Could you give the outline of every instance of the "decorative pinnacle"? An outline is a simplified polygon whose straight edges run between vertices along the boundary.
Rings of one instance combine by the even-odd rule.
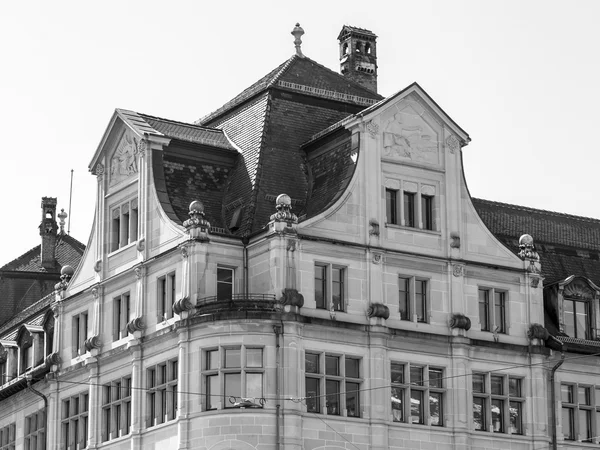
[[[294,42],[296,50],[296,54],[301,57],[303,57],[304,56],[302,52],[301,47],[302,42],[301,37],[304,33],[304,31],[302,27],[301,28],[299,23],[296,23],[296,25],[291,33],[294,37],[295,38]]]
[[[63,235],[65,234],[64,230],[65,220],[66,219],[68,215],[64,210],[65,209],[61,209],[61,212],[56,216],[59,218],[60,222],[59,221],[60,229],[60,234]]]

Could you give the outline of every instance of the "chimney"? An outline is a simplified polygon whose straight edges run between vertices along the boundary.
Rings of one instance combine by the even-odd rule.
[[[377,36],[369,30],[345,25],[338,36],[340,55],[340,71],[342,75],[360,84],[364,87],[374,92],[377,92],[377,67],[376,44]]]
[[[48,269],[52,269],[56,268],[56,262],[55,253],[57,238],[57,233],[58,227],[56,221],[56,209],[57,199],[49,197],[42,197],[41,208],[42,206],[42,220],[39,228],[40,230],[41,242],[41,263],[43,268]]]

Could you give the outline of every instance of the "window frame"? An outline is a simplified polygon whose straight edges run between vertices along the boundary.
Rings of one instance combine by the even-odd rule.
[[[132,376],[126,376],[102,385],[101,389],[102,401],[101,408],[102,412],[101,419],[101,441],[106,442],[130,434],[132,422],[132,410],[131,406],[132,396]]]
[[[316,309],[322,309],[339,312],[346,312],[348,304],[347,295],[347,287],[348,267],[343,265],[315,261],[313,269],[314,273],[314,285],[315,305]],[[317,267],[319,267],[324,275],[323,279],[319,279],[323,293],[322,298],[322,302],[318,302],[317,293]],[[339,286],[337,290],[339,293],[339,301],[335,302],[334,289],[336,284]],[[335,280],[334,273],[337,273],[338,280]]]
[[[45,450],[46,423],[45,416],[45,412],[43,409],[26,416],[24,426],[24,450]]]
[[[230,395],[239,398],[254,398],[255,403],[264,397],[265,387],[265,347],[249,345],[251,346],[231,346],[213,347],[202,350],[202,384],[204,388],[205,396],[203,402],[203,411],[229,409],[235,407],[229,400]],[[248,377],[260,374],[260,397],[249,391]],[[233,377],[239,375],[238,385],[239,396],[226,392],[228,379]],[[249,353],[256,350],[260,350],[260,365],[250,365]],[[235,365],[228,365],[228,352],[234,352],[239,350],[239,363]]]
[[[236,292],[235,287],[235,278],[236,272],[235,268],[229,266],[223,265],[217,265],[216,280],[216,296],[218,301],[227,301],[232,299]],[[219,279],[219,271],[228,271],[231,275],[231,282],[225,281]],[[230,293],[223,297],[220,293],[220,286],[230,286]]]
[[[398,189],[385,188],[386,216],[386,223],[395,225],[399,225],[399,215],[400,209],[398,206]]]
[[[471,387],[472,389],[472,419],[474,431],[493,432],[493,433],[517,435],[525,435],[523,415],[526,397],[523,392],[525,386],[524,377],[487,372],[473,371]],[[476,399],[481,405],[481,428],[476,428],[475,411],[474,407]],[[511,419],[511,409],[514,406],[518,407],[519,413],[513,430]],[[475,386],[475,376],[482,380],[481,386],[483,391],[476,391]],[[518,387],[517,394],[512,394],[511,382],[516,381]],[[494,419],[494,409],[498,409],[500,414],[496,413],[497,418],[499,414],[498,425],[496,428]],[[498,387],[502,388],[500,392],[493,390]]]
[[[362,373],[363,358],[358,356],[335,353],[306,350],[304,360],[304,386],[306,402],[305,411],[309,413],[358,418],[363,417],[362,404],[362,387],[364,380]],[[316,371],[307,372],[307,360],[309,356],[316,357],[317,365]],[[358,377],[348,376],[348,361],[356,361]],[[312,395],[307,388],[309,379],[311,384],[316,383],[316,394]],[[337,360],[337,370],[331,373],[331,360]],[[351,413],[348,407],[353,401],[356,406]],[[333,406],[329,405],[332,398]],[[334,410],[333,405],[337,406]]]
[[[588,299],[582,298],[582,299],[570,297],[563,297],[563,313],[565,328],[565,333],[569,336],[577,339],[592,340],[592,319],[593,303]],[[585,312],[585,324],[584,337],[578,336],[577,317],[578,313],[576,308],[577,304],[583,304]],[[567,318],[567,314],[571,314],[573,319],[572,324],[572,330],[573,334],[571,334],[571,329],[568,325]],[[573,304],[573,311],[567,311],[567,304]]]
[[[123,339],[129,335],[128,324],[131,319],[132,310],[131,309],[131,296],[129,290],[113,298],[113,302],[112,306],[113,308],[112,334],[113,342]]]
[[[88,310],[72,315],[72,359],[83,355],[86,353],[85,342],[87,340],[89,328],[89,315]]]
[[[564,441],[573,441],[600,444],[600,438],[598,435],[600,432],[600,386],[582,383],[573,383],[567,382],[560,384],[561,394],[560,400],[561,404],[561,421],[563,437]],[[581,436],[581,413],[587,414],[588,429],[588,433],[587,437]],[[587,398],[587,403],[581,403],[580,389],[588,389]],[[568,412],[570,420],[569,433],[565,434],[565,412]],[[565,401],[563,388],[570,388],[571,401]]]
[[[400,320],[418,323],[428,323],[430,307],[430,279],[423,277],[398,274],[398,309]],[[417,286],[420,286],[420,292],[418,292]],[[404,287],[405,290],[400,289]]]
[[[508,334],[509,330],[509,323],[508,319],[509,315],[508,307],[509,303],[508,298],[510,292],[506,289],[501,289],[484,286],[478,286],[478,316],[481,331],[486,332],[502,334]],[[501,302],[501,317],[498,324],[497,311],[497,294]],[[485,323],[482,323],[482,304],[485,306]],[[485,293],[485,301],[482,302],[482,293]]]
[[[130,199],[109,207],[110,215],[110,223],[109,230],[110,236],[108,240],[109,245],[109,249],[108,253],[113,253],[137,241],[139,229],[139,221],[138,198],[135,197]]]
[[[179,362],[177,358],[173,358],[159,363],[146,368],[146,428],[151,428],[160,424],[175,420],[177,418],[178,402],[177,395]]]
[[[79,450],[87,448],[88,434],[89,410],[89,393],[85,391],[82,393],[68,397],[62,400],[61,405],[61,447],[72,450]]]
[[[161,322],[174,317],[173,309],[173,304],[176,299],[176,282],[177,284],[176,275],[176,271],[172,271],[157,278],[157,322]]]

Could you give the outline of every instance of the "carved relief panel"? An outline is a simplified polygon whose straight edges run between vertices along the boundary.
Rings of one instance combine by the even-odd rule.
[[[128,130],[123,132],[114,152],[110,158],[110,168],[109,172],[110,178],[110,187],[122,181],[132,175],[138,173],[138,150],[140,143],[138,139]]]

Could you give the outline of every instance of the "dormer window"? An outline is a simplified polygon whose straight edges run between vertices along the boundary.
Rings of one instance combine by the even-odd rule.
[[[55,319],[51,310],[46,316],[43,326],[44,332],[44,355],[48,356],[53,353],[53,348]]]
[[[111,209],[110,244],[110,252],[113,252],[136,241],[138,236],[138,204],[137,197]]]
[[[597,297],[597,289],[589,284],[587,279],[575,278],[570,280],[562,289],[562,331],[570,337],[574,338],[587,340],[594,339],[594,329],[593,325],[596,312],[595,301]]]

